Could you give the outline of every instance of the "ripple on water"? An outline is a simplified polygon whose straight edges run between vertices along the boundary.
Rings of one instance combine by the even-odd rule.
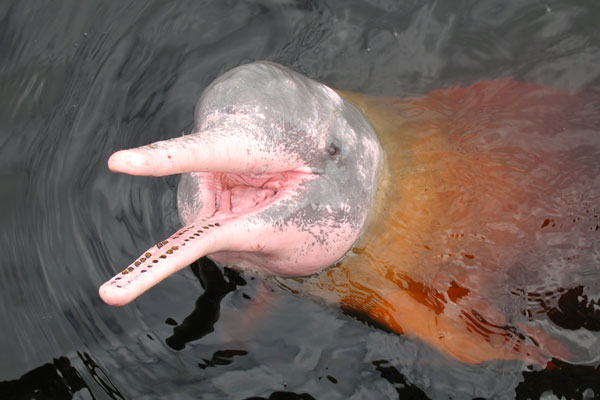
[[[96,287],[151,245],[180,227],[175,208],[176,177],[149,179],[110,174],[105,165],[110,152],[189,132],[195,103],[202,90],[219,74],[244,62],[260,59],[278,61],[335,87],[391,96],[414,96],[453,85],[506,77],[580,90],[599,84],[600,41],[596,26],[600,12],[597,5],[549,4],[517,1],[453,5],[437,2],[384,1],[194,2],[171,4],[158,1],[121,3],[100,1],[52,3],[13,1],[0,6],[0,188],[0,239],[4,251],[0,268],[0,316],[5,323],[0,335],[4,348],[0,365],[0,390],[38,390],[43,380],[24,375],[33,370],[67,391],[119,398],[161,397],[195,398],[268,397],[275,392],[305,393],[315,398],[393,398],[411,395],[435,398],[511,397],[523,393],[533,398],[553,388],[555,394],[600,393],[597,369],[556,363],[554,371],[526,371],[516,362],[495,362],[481,366],[465,365],[446,358],[417,340],[383,332],[305,296],[294,296],[244,274],[248,285],[229,285],[235,277],[203,266],[197,276],[188,270],[164,282],[130,306],[112,309],[99,301]],[[600,289],[599,206],[600,153],[598,101],[589,101],[569,110],[569,119],[551,118],[546,132],[534,139],[519,137],[510,145],[522,149],[521,157],[511,159],[505,149],[493,147],[508,131],[485,131],[490,120],[469,128],[491,151],[485,163],[510,162],[514,173],[493,181],[478,193],[492,198],[499,193],[515,193],[511,221],[500,221],[488,229],[525,229],[545,245],[518,244],[502,253],[512,259],[498,285],[487,294],[496,307],[517,319],[532,321],[573,346],[578,360],[598,365],[600,350],[596,312]],[[466,244],[482,235],[456,227],[443,233],[447,262],[456,268],[444,280],[463,275],[467,284],[500,279]],[[208,314],[197,313],[185,347],[177,351],[164,340],[176,335],[167,318],[181,326],[197,304]],[[464,186],[478,177],[470,160],[452,165]],[[528,204],[518,201],[519,190],[532,194]],[[518,180],[524,170],[533,179],[526,183]],[[567,128],[575,129],[575,136],[560,135]],[[466,139],[458,150],[468,150],[470,143]],[[574,385],[566,378],[580,376]]]

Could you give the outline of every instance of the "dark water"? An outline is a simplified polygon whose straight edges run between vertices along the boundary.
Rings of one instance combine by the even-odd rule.
[[[194,105],[200,93],[214,78],[230,68],[255,60],[274,60],[331,86],[374,94],[398,96],[417,95],[448,86],[506,77],[576,90],[600,86],[600,4],[594,1],[548,2],[533,1],[459,2],[386,1],[212,1],[176,2],[26,1],[0,3],[0,170],[1,204],[0,321],[0,397],[7,398],[170,398],[243,399],[248,397],[342,399],[416,398],[536,398],[553,393],[574,399],[600,395],[600,338],[596,308],[578,309],[584,291],[589,301],[600,296],[598,246],[588,247],[583,258],[597,263],[579,277],[582,287],[561,297],[563,311],[554,313],[570,338],[588,351],[579,366],[558,363],[552,371],[529,370],[518,363],[488,363],[479,367],[450,360],[416,340],[382,332],[307,297],[291,295],[267,283],[204,263],[172,277],[132,304],[118,309],[104,305],[97,295],[97,286],[151,245],[180,227],[175,210],[177,177],[153,179],[110,174],[105,163],[112,151],[170,137],[190,131]]]

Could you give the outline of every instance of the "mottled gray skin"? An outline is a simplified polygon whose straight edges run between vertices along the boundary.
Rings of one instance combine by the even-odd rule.
[[[328,244],[330,230],[341,224],[349,225],[357,234],[361,231],[374,198],[382,161],[382,151],[375,132],[359,110],[328,87],[280,65],[268,62],[258,62],[235,68],[215,80],[201,96],[195,110],[194,132],[203,132],[227,125],[231,115],[248,117],[248,127],[239,139],[250,138],[266,151],[277,152],[277,156],[301,160],[317,177],[301,185],[294,197],[261,210],[253,217],[267,221],[274,227],[292,224],[300,229],[313,232],[316,244]],[[197,215],[184,215],[183,210],[201,210],[203,205],[195,194],[199,186],[194,175],[184,174],[178,187],[178,206],[183,224],[189,224]],[[256,173],[264,172],[257,168]],[[305,250],[310,251],[310,245]]]

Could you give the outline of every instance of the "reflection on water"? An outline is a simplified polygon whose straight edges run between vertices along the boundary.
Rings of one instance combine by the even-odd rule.
[[[598,136],[592,132],[554,147],[553,171],[571,167],[572,157],[585,168],[569,176],[568,210],[549,192],[540,191],[548,206],[559,206],[552,215],[532,215],[530,225],[547,246],[526,251],[501,278],[498,291],[489,293],[509,316],[524,309],[540,327],[578,347],[579,366],[554,361],[554,370],[525,370],[519,362],[490,362],[479,367],[450,360],[421,341],[376,329],[306,296],[296,296],[244,273],[245,286],[232,275],[217,277],[210,268],[203,270],[207,296],[191,270],[170,278],[130,306],[109,308],[97,296],[97,286],[141,252],[179,227],[175,207],[176,177],[153,179],[111,175],[105,165],[110,152],[177,135],[191,127],[194,104],[202,90],[219,74],[244,62],[260,59],[275,60],[334,87],[394,97],[417,97],[432,90],[505,77],[564,88],[578,93],[599,85],[600,36],[597,26],[600,5],[527,1],[464,3],[397,1],[290,1],[284,2],[114,2],[4,2],[0,7],[0,182],[1,186],[0,239],[4,249],[0,270],[0,304],[2,356],[0,363],[0,390],[27,394],[48,382],[82,398],[276,398],[293,392],[305,398],[395,398],[423,393],[428,398],[452,398],[536,396],[547,391],[570,398],[600,393],[598,317],[599,275],[597,168]],[[173,348],[165,339],[178,335],[166,321],[185,321],[195,307],[200,311]],[[598,119],[599,112],[582,102],[565,123],[572,127],[581,112]],[[460,237],[449,231],[445,241],[460,250]],[[535,173],[547,173],[537,159],[524,158],[524,165],[540,166]],[[561,118],[553,118],[547,126],[561,129]],[[461,172],[468,176],[471,164],[465,163]]]

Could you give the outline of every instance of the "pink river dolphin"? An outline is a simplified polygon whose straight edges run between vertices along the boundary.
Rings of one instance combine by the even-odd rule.
[[[493,359],[518,359],[545,365],[552,357],[566,359],[572,356],[563,344],[532,323],[506,318],[490,300],[508,292],[498,282],[516,284],[511,293],[526,293],[522,282],[514,279],[533,248],[538,253],[533,263],[547,269],[567,246],[593,247],[597,240],[592,237],[595,194],[588,191],[586,204],[578,193],[598,166],[590,162],[579,175],[570,172],[580,147],[568,147],[569,143],[591,143],[598,94],[578,95],[561,90],[504,79],[437,91],[415,99],[382,98],[335,90],[280,65],[263,61],[237,67],[215,80],[201,95],[195,110],[193,134],[114,153],[107,162],[111,171],[148,176],[182,174],[178,189],[178,212],[184,227],[154,246],[98,289],[102,300],[111,305],[125,305],[164,279],[202,257],[271,276],[291,291],[307,292],[365,316],[397,333],[415,336],[449,356],[472,364]],[[557,220],[562,202],[588,207],[585,211],[568,208],[574,214],[561,222]],[[579,228],[576,222],[585,220],[592,228]]]

